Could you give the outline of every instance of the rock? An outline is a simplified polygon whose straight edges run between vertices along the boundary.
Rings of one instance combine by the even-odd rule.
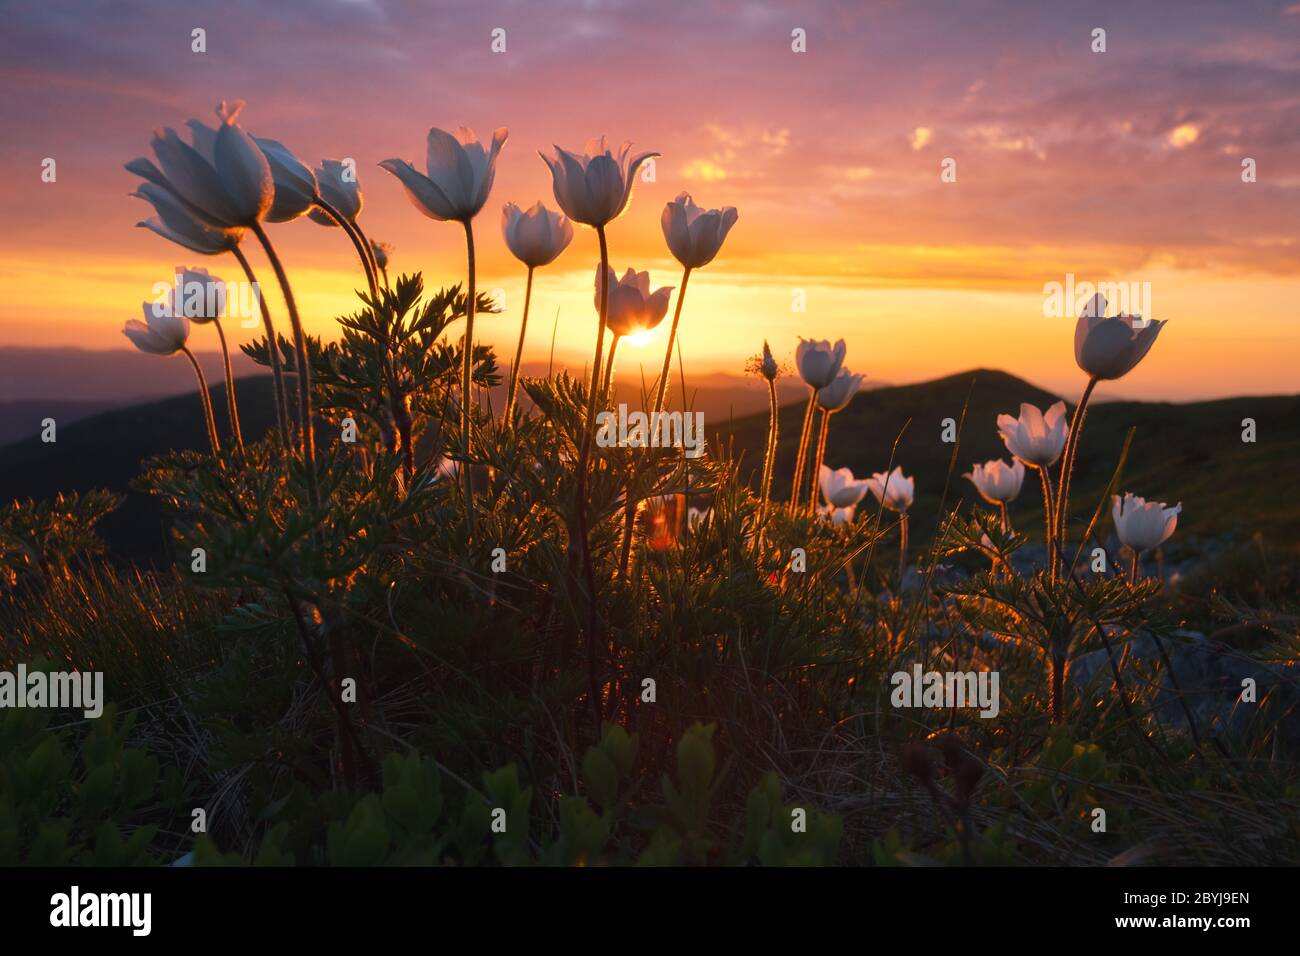
[[[1282,740],[1289,744],[1300,744],[1300,675],[1296,668],[1259,662],[1229,647],[1207,639],[1203,633],[1192,631],[1177,631],[1162,640],[1171,666],[1166,668],[1154,637],[1146,632],[1132,640],[1128,658],[1160,669],[1160,684],[1154,698],[1154,716],[1166,730],[1189,731],[1188,711],[1194,720],[1200,735],[1221,735],[1239,742],[1254,734],[1267,732],[1280,715]],[[1088,700],[1099,700],[1114,692],[1109,662],[1105,648],[1076,657],[1068,673],[1069,682]],[[1244,680],[1255,681],[1255,702],[1241,701]],[[1259,708],[1268,697],[1273,701],[1263,719],[1269,723],[1251,726],[1260,715]],[[1108,629],[1117,662],[1123,651],[1123,643]],[[1135,684],[1126,680],[1126,688],[1131,692]]]

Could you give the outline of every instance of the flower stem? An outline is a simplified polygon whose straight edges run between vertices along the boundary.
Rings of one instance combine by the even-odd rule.
[[[909,541],[909,519],[906,512],[901,512],[900,517],[899,576],[899,591],[901,595],[906,567]]]
[[[796,510],[800,494],[808,445],[811,437],[812,423],[818,389],[812,389],[805,413],[797,455],[795,469],[791,486],[790,507],[792,512]]]
[[[529,314],[534,270],[534,266],[529,266],[527,274],[526,288],[522,322],[514,361],[511,367],[505,416],[505,420],[508,428],[512,420],[519,370]]]
[[[575,509],[577,524],[579,554],[587,590],[587,659],[590,697],[595,721],[594,729],[599,732],[602,709],[596,665],[597,622],[595,581],[590,552],[586,494],[587,475],[600,379],[603,348],[608,321],[608,284],[609,262],[607,241],[603,225],[596,226],[601,261],[601,281],[599,289],[599,323],[585,418],[575,483]]]
[[[267,304],[255,276],[247,259],[239,247],[235,246],[231,251],[241,266],[249,283],[256,291],[264,328],[267,337],[268,351],[272,372],[278,425],[282,441],[287,448],[290,441],[290,428],[288,418],[288,402],[279,347]]]
[[[1068,501],[1071,479],[1077,453],[1079,438],[1090,397],[1099,380],[1096,376],[1091,376],[1073,415],[1062,459],[1062,466],[1056,502],[1056,526],[1055,539],[1061,542],[1065,542],[1065,529],[1068,519]]]
[[[1141,552],[1136,549],[1131,548],[1132,559],[1130,567],[1129,582],[1131,585],[1135,585],[1140,576],[1140,570]]]
[[[219,319],[214,319],[213,323],[218,335],[223,358],[226,386],[227,410],[230,421],[232,436],[237,450],[242,454],[244,446],[237,407],[232,370],[227,344],[223,329]]]
[[[615,333],[613,337],[609,353],[606,364],[603,383],[601,390],[602,397],[606,397],[612,392],[612,376],[614,365],[615,354],[622,336]]]
[[[1045,522],[1046,567],[1050,572],[1051,580],[1055,581],[1057,572],[1057,563],[1054,551],[1054,514],[1051,484],[1046,467],[1038,467],[1042,485]]]
[[[671,358],[689,277],[691,273],[691,267],[687,266],[684,270],[681,285],[679,289],[672,323],[666,349],[662,372],[659,380],[654,408],[655,413],[661,412],[663,406],[670,367]]]
[[[372,259],[368,243],[353,224],[341,213],[324,199],[317,196],[316,206],[342,229],[352,242],[365,271],[371,300],[377,301],[377,269]]]
[[[829,422],[832,412],[823,408],[819,433],[809,489],[809,507],[810,515],[815,516],[818,502],[818,493],[820,485],[820,471],[823,463],[828,436]]]
[[[203,407],[205,424],[213,457],[220,456],[220,449],[215,425],[215,421],[206,379],[199,364],[190,350],[183,345],[179,350],[189,359],[197,378]]]
[[[774,461],[777,445],[779,408],[774,380],[768,380],[769,394],[769,429],[764,466],[761,482],[761,503],[756,540],[761,548],[761,539],[764,532],[774,467]]]
[[[294,340],[296,373],[298,382],[301,449],[306,475],[309,505],[314,512],[319,509],[320,502],[316,471],[311,391],[311,374],[305,334],[290,284],[282,264],[261,223],[255,222],[251,228],[261,243],[277,277],[289,314]]]
[[[461,425],[463,448],[465,459],[462,470],[468,532],[472,535],[474,528],[474,513],[472,471],[469,460],[472,452],[471,431],[472,374],[473,366],[473,330],[476,308],[476,277],[475,248],[471,219],[463,222],[466,237],[467,257],[467,271],[466,326],[462,374],[462,392]]]

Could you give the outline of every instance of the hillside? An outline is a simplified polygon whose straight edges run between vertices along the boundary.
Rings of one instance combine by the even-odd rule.
[[[1121,487],[1148,498],[1184,503],[1180,528],[1195,533],[1252,532],[1259,529],[1273,541],[1300,530],[1300,503],[1289,485],[1300,462],[1300,396],[1274,396],[1178,404],[1123,401],[1090,405],[1075,477],[1072,512],[1090,514],[1113,471],[1129,426],[1137,428]],[[847,408],[832,419],[826,461],[831,467],[850,467],[858,476],[884,470],[896,437],[905,426],[894,460],[917,482],[916,516],[925,522],[935,517],[953,448],[940,440],[942,419],[959,419],[969,390],[970,404],[949,500],[972,499],[973,487],[961,477],[974,463],[1008,455],[994,425],[998,413],[1017,414],[1021,401],[1045,408],[1059,398],[1005,372],[979,369],[923,383],[860,393]],[[782,407],[775,492],[784,498],[793,471],[805,401]],[[750,471],[760,465],[768,416],[759,414],[736,422],[734,428],[708,429],[721,442],[732,436]],[[1013,514],[1019,527],[1038,520],[1042,501],[1030,474]],[[1241,442],[1243,418],[1256,420],[1258,441],[1253,445]],[[1066,400],[1072,412],[1075,396]]]
[[[1072,501],[1076,513],[1090,512],[1111,474],[1129,425],[1138,427],[1122,487],[1145,496],[1185,504],[1179,527],[1190,533],[1263,532],[1271,542],[1300,531],[1300,502],[1288,486],[1300,460],[1300,396],[1234,399],[1188,404],[1113,402],[1090,407]],[[896,437],[908,419],[895,459],[917,482],[916,520],[927,525],[936,515],[953,446],[940,441],[941,420],[959,417],[969,389],[971,402],[949,503],[971,499],[974,489],[959,476],[977,462],[1007,454],[993,424],[999,412],[1015,413],[1023,400],[1045,407],[1057,397],[1002,371],[976,370],[928,382],[864,391],[833,420],[826,459],[832,467],[850,466],[858,476],[884,469]],[[139,562],[157,562],[169,552],[161,508],[129,486],[144,458],[177,447],[199,448],[205,443],[197,395],[193,393],[107,412],[60,425],[54,445],[32,437],[0,449],[0,499],[52,497],[57,491],[103,487],[126,495],[125,505],[103,523],[102,530],[117,557]],[[763,412],[742,417],[742,409],[754,408],[754,396],[710,387],[690,390],[713,440],[725,443],[732,433],[747,472],[760,466],[768,418]],[[272,425],[270,377],[255,376],[236,380],[245,437],[251,441]],[[783,404],[775,488],[778,496],[787,496],[805,403],[801,400]],[[1041,502],[1031,476],[1012,516],[1019,527],[1036,529]],[[1256,418],[1259,440],[1253,445],[1240,442],[1242,418]],[[219,430],[225,435],[223,387],[212,389]]]

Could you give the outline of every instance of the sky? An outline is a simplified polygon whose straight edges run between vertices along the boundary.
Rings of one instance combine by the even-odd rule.
[[[1300,391],[1300,2],[1269,2],[827,2],[796,4],[695,0],[690,2],[289,0],[254,2],[4,0],[0,51],[0,345],[130,349],[120,329],[178,264],[202,266],[233,280],[239,269],[229,256],[204,261],[134,225],[151,214],[122,163],[147,153],[151,130],[198,117],[213,125],[218,101],[246,100],[240,123],[253,134],[279,139],[305,160],[355,158],[365,199],[359,225],[394,248],[392,271],[423,271],[427,285],[464,281],[464,232],[419,214],[380,161],[395,156],[422,166],[428,128],[510,129],[490,199],[476,222],[480,288],[498,293],[505,310],[476,324],[476,337],[511,355],[522,315],[524,272],[500,236],[503,203],[556,205],[540,150],[579,149],[594,135],[662,153],[608,234],[613,267],[649,270],[654,287],[681,283],[658,224],[664,204],[685,190],[703,207],[736,206],[740,216],[716,261],[691,276],[679,330],[688,378],[739,372],[766,339],[788,364],[801,337],[847,341],[847,366],[880,384],[918,381],[981,366],[1001,368],[1072,397],[1084,382],[1073,360],[1073,316],[1050,314],[1048,284],[1131,283],[1153,318],[1169,320],[1147,360],[1108,391],[1122,397],[1176,400]],[[594,346],[595,233],[580,225],[571,248],[536,275],[525,360],[557,359],[580,369]],[[344,236],[306,220],[270,226],[310,331],[332,337],[364,278]],[[642,364],[651,377],[662,361],[668,321],[642,343],[620,348],[620,371]],[[273,281],[259,251],[249,253],[266,287]],[[193,29],[205,30],[206,52],[192,51]],[[56,160],[56,181],[42,182],[44,159]],[[504,30],[504,52],[493,52],[494,30]]]

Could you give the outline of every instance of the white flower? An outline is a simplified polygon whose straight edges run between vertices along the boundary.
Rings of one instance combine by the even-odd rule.
[[[975,486],[982,497],[991,504],[1005,504],[1015,499],[1020,492],[1025,474],[1025,466],[1018,458],[1009,466],[1001,459],[995,459],[981,464],[976,464],[971,472],[965,475]]]
[[[641,164],[648,158],[660,155],[656,152],[644,152],[629,158],[631,143],[624,142],[617,157],[607,148],[605,136],[588,141],[583,155],[572,153],[556,146],[554,159],[539,153],[551,170],[555,198],[561,209],[571,220],[591,226],[603,226],[620,215],[629,201],[636,174]]]
[[[654,328],[665,316],[673,287],[662,287],[651,293],[649,272],[636,272],[629,268],[622,279],[616,279],[612,267],[608,275],[608,328],[616,335],[628,335]],[[596,285],[595,304],[598,311],[600,306],[600,288],[602,265],[598,265],[596,271]]]
[[[1143,359],[1153,344],[1165,322],[1148,320],[1143,321],[1141,316],[1122,314],[1109,318],[1105,318],[1108,305],[1106,297],[1098,292],[1086,305],[1077,322],[1075,336],[1075,351],[1076,361],[1080,368],[1090,375],[1102,380],[1117,379],[1127,374]]]
[[[1122,499],[1117,495],[1112,496],[1113,505],[1112,514],[1118,536],[1122,543],[1137,552],[1149,551],[1158,547],[1174,533],[1182,504],[1169,507],[1163,502],[1151,502],[1127,492]]]
[[[845,357],[846,347],[843,339],[838,340],[833,347],[829,341],[805,340],[801,338],[800,345],[796,348],[795,362],[798,372],[805,382],[813,389],[821,389],[831,384],[838,373]]]
[[[244,231],[239,228],[224,230],[213,227],[198,219],[177,196],[168,190],[151,182],[142,182],[133,195],[150,203],[159,215],[136,224],[140,227],[145,228],[193,252],[203,255],[213,255],[232,250],[239,244]]]
[[[502,209],[502,230],[507,247],[516,258],[531,268],[544,266],[552,262],[567,248],[573,237],[573,226],[563,214],[546,209],[540,201],[526,211],[522,211],[515,203],[509,202]]]
[[[1006,414],[998,415],[997,422],[999,431],[1009,452],[1027,465],[1041,468],[1052,465],[1060,456],[1067,438],[1066,407],[1064,401],[1058,401],[1043,414],[1034,406],[1024,403],[1020,406],[1020,415],[1018,419]]]
[[[204,324],[225,317],[227,309],[227,292],[225,284],[220,278],[213,276],[204,268],[177,267],[175,284],[168,290],[165,308],[170,315],[183,316],[197,323]]]
[[[222,122],[218,130],[212,131],[196,120],[190,122],[195,145],[185,144],[171,128],[155,132],[151,145],[160,165],[140,157],[126,164],[126,169],[174,195],[189,212],[208,225],[222,230],[247,227],[261,221],[272,206],[275,189],[270,167],[265,156],[250,136],[235,123],[244,101],[228,104],[223,101],[216,111]]]
[[[847,509],[857,505],[865,495],[868,489],[868,482],[856,479],[850,469],[844,468],[833,470],[822,464],[819,473],[819,485],[826,502],[834,509]]]
[[[420,212],[435,220],[468,222],[481,210],[487,199],[494,181],[496,159],[508,136],[508,130],[503,127],[495,130],[489,150],[485,150],[471,129],[459,127],[456,137],[436,127],[430,130],[427,140],[426,176],[416,171],[409,162],[399,159],[386,159],[378,165],[395,175],[403,184],[411,201]]]
[[[854,518],[856,510],[856,505],[840,508],[836,508],[831,505],[818,508],[818,514],[822,517],[830,521],[835,526],[847,524],[851,524]]]
[[[355,222],[362,208],[363,197],[353,165],[344,165],[340,160],[323,160],[314,173],[321,198],[348,220]],[[308,214],[313,222],[335,228],[338,224],[320,209],[311,209]]]
[[[185,346],[190,330],[190,321],[183,316],[171,314],[168,310],[155,303],[145,302],[142,307],[145,321],[127,320],[123,332],[138,349],[147,353],[161,355],[171,355]]]
[[[661,227],[670,250],[679,263],[688,268],[698,268],[706,265],[714,259],[729,231],[739,216],[734,206],[705,211],[696,205],[688,193],[683,192],[666,205],[661,217]]]
[[[866,482],[869,489],[876,498],[883,503],[885,507],[896,512],[905,513],[912,505],[914,498],[914,479],[903,475],[901,466],[897,466],[887,475],[883,473],[874,473]]]
[[[274,184],[274,201],[265,218],[270,222],[285,222],[298,218],[308,212],[315,204],[319,194],[316,177],[311,169],[303,163],[286,147],[278,141],[266,138],[252,137],[266,158],[271,171]]]
[[[817,405],[833,414],[847,407],[860,388],[862,383],[865,379],[865,375],[853,373],[845,368],[841,368],[834,379],[827,385],[817,392]]]

